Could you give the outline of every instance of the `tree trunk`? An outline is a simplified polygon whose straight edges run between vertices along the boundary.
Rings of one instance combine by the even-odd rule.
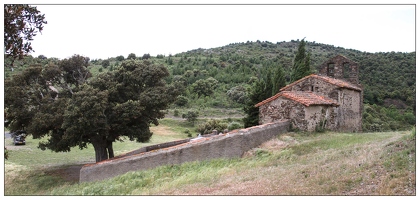
[[[99,162],[108,159],[107,147],[107,143],[104,139],[104,141],[98,140],[100,141],[92,141],[93,146],[94,146],[96,162]]]
[[[112,146],[113,142],[111,141],[107,141],[107,147],[109,158],[113,158],[114,157],[113,144]]]

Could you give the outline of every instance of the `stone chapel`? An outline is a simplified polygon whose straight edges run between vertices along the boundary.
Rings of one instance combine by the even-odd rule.
[[[362,128],[363,96],[363,90],[362,86],[359,82],[359,64],[341,55],[339,55],[328,60],[318,67],[319,74],[312,74],[294,82],[280,89],[277,94],[255,105],[255,107],[259,107],[259,123],[263,124],[286,119],[290,120],[292,127],[304,131],[314,131],[318,128],[335,131],[346,132],[360,132]]]

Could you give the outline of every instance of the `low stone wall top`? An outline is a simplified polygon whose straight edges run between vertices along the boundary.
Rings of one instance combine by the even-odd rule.
[[[151,169],[158,166],[165,165],[181,164],[185,162],[208,160],[218,158],[228,158],[241,157],[247,151],[254,148],[280,134],[288,131],[289,127],[289,121],[281,121],[252,127],[245,129],[236,130],[223,134],[217,135],[210,137],[204,137],[191,139],[187,142],[180,141],[178,145],[170,145],[166,148],[158,148],[148,151],[145,147],[131,152],[122,156],[117,157],[113,159],[103,161],[98,163],[85,165],[80,171],[80,182],[88,182],[102,180],[123,174],[132,171]]]
[[[118,159],[129,156],[135,155],[146,152],[170,147],[182,144],[190,141],[189,137],[188,139],[173,141],[159,144],[143,147],[139,149],[129,152],[119,156],[117,156],[111,159],[110,160]],[[108,161],[110,161],[109,160],[105,160]]]

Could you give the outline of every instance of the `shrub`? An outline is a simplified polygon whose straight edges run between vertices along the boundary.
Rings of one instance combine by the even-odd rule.
[[[415,125],[416,119],[414,118],[416,118],[414,114],[411,112],[408,112],[404,113],[404,121],[411,125]]]
[[[237,103],[244,104],[248,99],[246,88],[243,86],[235,86],[226,92],[227,95],[230,99],[231,100]]]
[[[180,95],[179,95],[176,100],[175,103],[176,105],[181,106],[185,106],[188,102],[188,98],[184,96]]]
[[[104,68],[108,68],[106,67],[110,66],[110,61],[108,60],[103,60],[101,64]]]
[[[242,124],[238,122],[231,122],[230,124],[229,122],[228,129],[229,131],[237,129],[243,128]]]
[[[326,122],[328,120],[323,119],[325,120],[320,121],[320,123],[316,125],[315,130],[316,132],[321,133],[325,132],[325,128]]]
[[[186,118],[188,122],[192,123],[193,125],[197,119],[199,115],[198,111],[188,111],[187,114],[183,114],[182,117],[182,118]]]
[[[179,116],[179,111],[178,110],[174,110],[174,116],[177,117]]]
[[[189,129],[187,129],[184,131],[185,135],[186,133],[188,137],[192,137],[192,135]]]
[[[409,137],[411,138],[409,139],[415,140],[416,138],[416,129],[417,128],[413,127],[411,133]]]
[[[120,55],[121,56],[117,56],[116,59],[118,61],[123,61],[124,60],[124,56]]]
[[[152,58],[151,57],[150,54],[144,54],[142,57],[143,60],[148,59]]]
[[[4,158],[7,160],[9,156],[9,152],[7,148],[5,146],[4,149],[5,147],[4,154]]]
[[[128,59],[136,59],[136,54],[132,53],[130,53],[127,58]]]
[[[227,124],[222,122],[223,121],[219,120],[212,119],[204,123],[200,124],[197,128],[196,131],[202,134],[203,135],[212,133],[213,130],[217,130],[219,132],[223,132],[226,128],[227,130]]]

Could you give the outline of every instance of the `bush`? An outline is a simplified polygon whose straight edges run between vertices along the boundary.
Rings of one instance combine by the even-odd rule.
[[[198,111],[188,111],[187,114],[183,114],[182,117],[182,118],[186,118],[188,122],[192,123],[193,125],[197,119],[199,115]]]
[[[174,110],[174,116],[177,117],[179,116],[179,111],[178,110]]]
[[[118,61],[123,61],[124,60],[124,56],[120,55],[121,56],[117,56],[116,59]]]
[[[106,67],[110,66],[110,61],[108,60],[103,60],[101,64],[104,68],[108,68]]]
[[[185,106],[188,102],[188,98],[184,96],[180,95],[179,95],[176,100],[175,103],[177,106]]]
[[[244,104],[248,99],[246,88],[243,86],[236,86],[227,91],[227,95],[230,99],[231,100],[237,103]]]
[[[325,132],[325,125],[327,120],[325,119],[323,120],[318,124],[316,125],[315,130],[316,132],[321,133]]]
[[[4,158],[7,160],[9,156],[9,152],[7,148],[5,146],[4,149],[5,147],[4,152]]]
[[[187,129],[183,132],[188,135],[186,136],[188,137],[192,137],[192,135],[189,129]]]
[[[203,135],[212,133],[213,130],[217,130],[219,132],[217,133],[223,132],[226,128],[227,130],[227,124],[222,122],[223,121],[219,120],[212,119],[204,123],[200,124],[197,128],[196,131]]]
[[[417,128],[413,127],[410,135],[410,139],[415,140],[416,138],[416,129]]]
[[[130,53],[127,58],[128,59],[136,59],[136,54],[132,53]]]
[[[144,54],[142,57],[143,60],[148,59],[152,58],[151,57],[150,54]]]
[[[411,112],[407,112],[405,113],[404,114],[404,121],[411,125],[415,125],[416,121],[416,119],[415,115]]]
[[[231,122],[230,124],[229,122],[228,129],[229,131],[237,129],[243,128],[242,124],[238,122]]]

